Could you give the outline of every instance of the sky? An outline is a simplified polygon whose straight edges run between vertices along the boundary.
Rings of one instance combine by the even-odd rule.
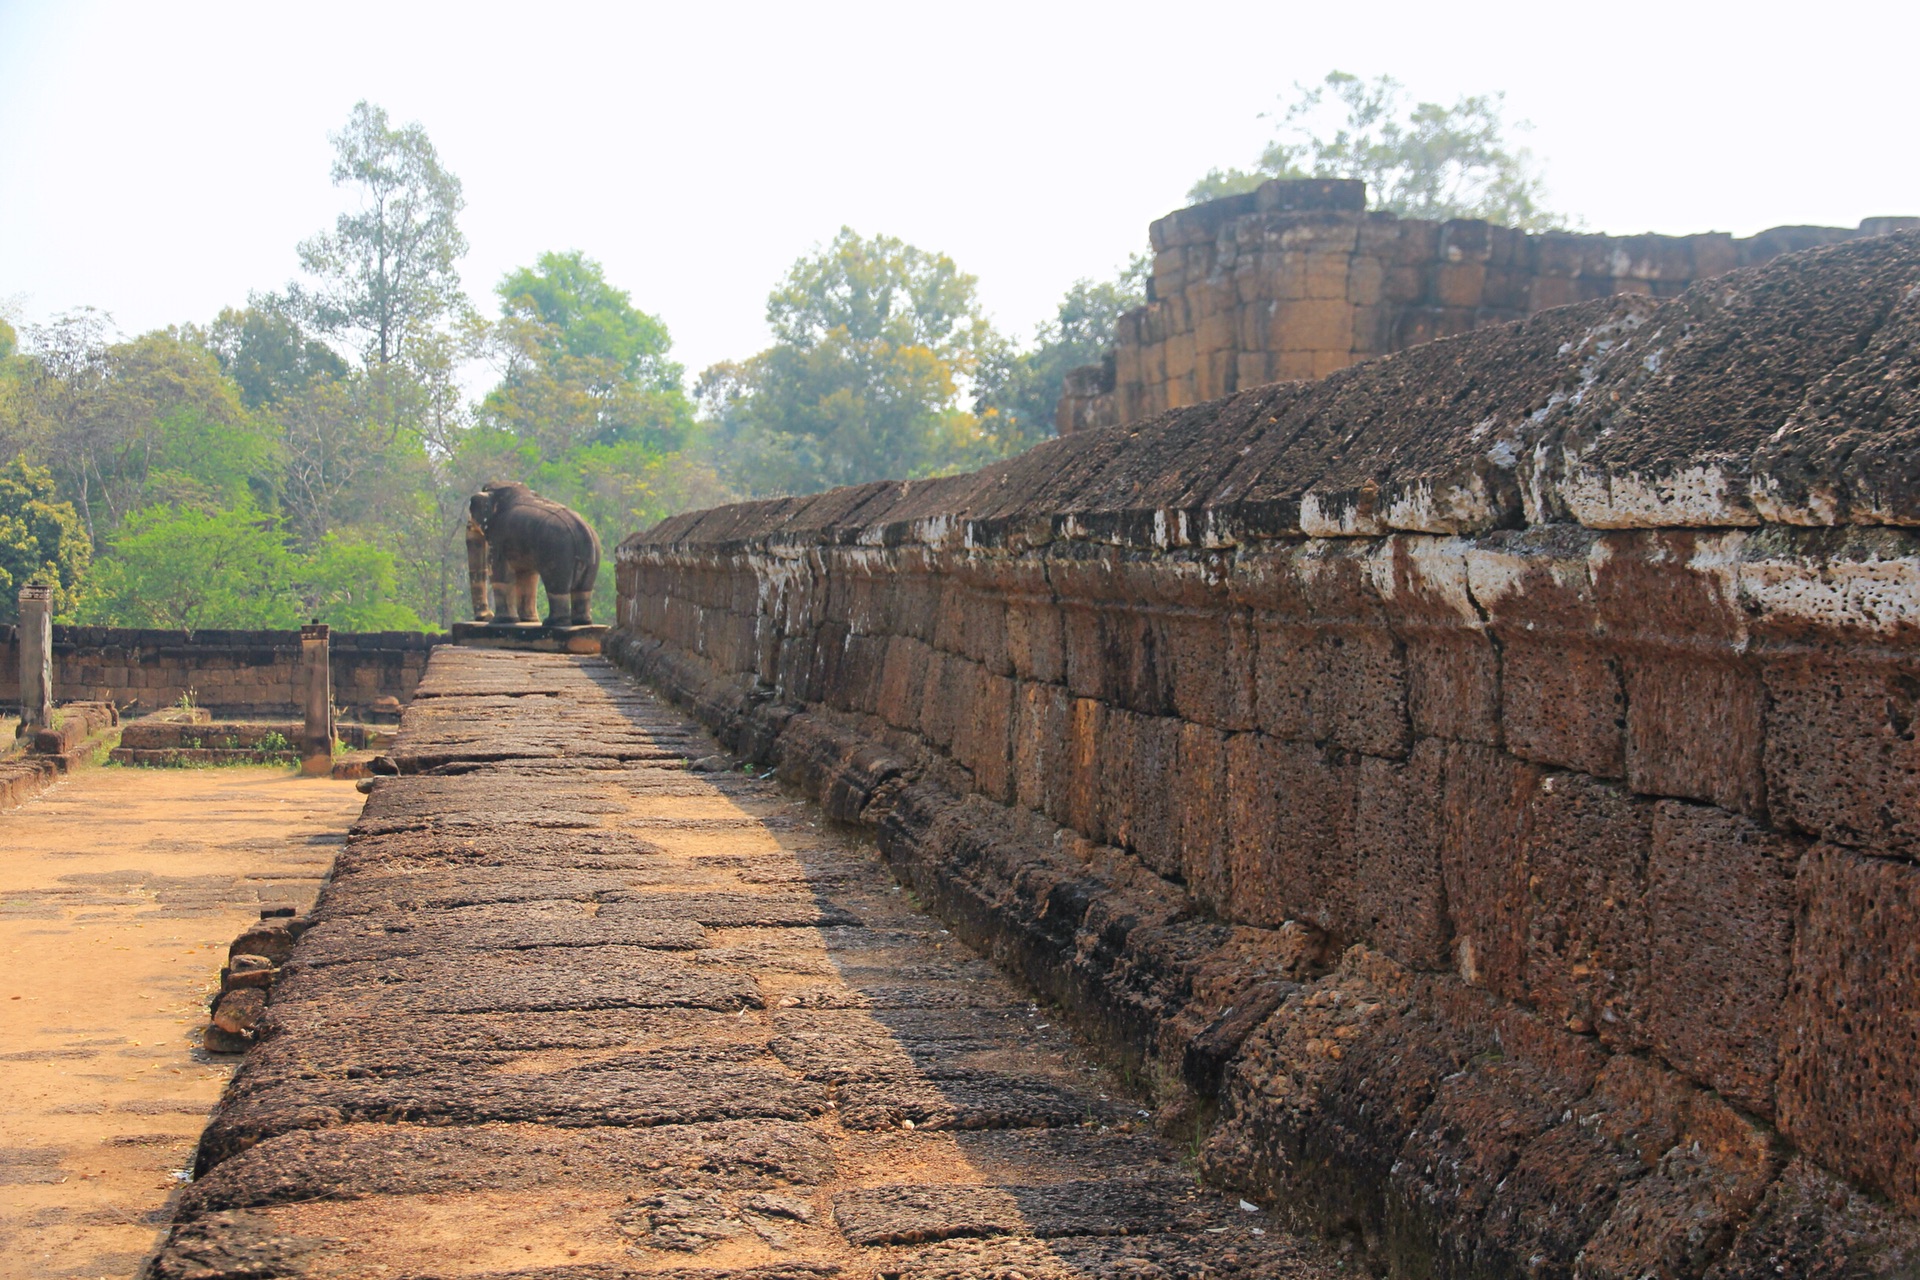
[[[1208,167],[1251,163],[1274,125],[1259,115],[1330,69],[1397,77],[1422,99],[1502,90],[1548,180],[1548,203],[1607,233],[1752,231],[1793,222],[1854,226],[1865,216],[1920,213],[1912,64],[1920,7],[1909,4],[1551,4],[1243,3],[682,4],[142,3],[0,0],[0,313],[32,324],[82,304],[108,310],[125,333],[212,316],[296,275],[296,243],[330,225],[349,197],[329,184],[330,134],[363,97],[424,128],[466,190],[464,283],[483,304],[503,274],[548,250],[581,249],[673,332],[676,356],[693,371],[765,346],[765,296],[793,262],[847,226],[946,252],[973,275],[996,323],[1025,337],[1075,279],[1111,275]]]

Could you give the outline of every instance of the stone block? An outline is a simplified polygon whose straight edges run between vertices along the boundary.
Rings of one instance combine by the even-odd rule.
[[[1272,371],[1268,354],[1263,351],[1241,351],[1235,355],[1236,387],[1241,390],[1264,385],[1276,377]]]
[[[1200,400],[1212,399],[1237,391],[1238,387],[1234,380],[1236,368],[1234,351],[1226,349],[1217,349],[1202,352],[1196,371],[1196,384]]]
[[[1307,689],[1309,737],[1345,749],[1385,757],[1404,758],[1410,744],[1407,696],[1408,679],[1404,652],[1385,627],[1362,625],[1318,627],[1314,645],[1314,671]]]
[[[1739,1225],[1749,1217],[1780,1170],[1782,1156],[1773,1134],[1711,1094],[1661,1084],[1652,1106],[1636,1106],[1635,1089],[1621,1089],[1621,1075],[1668,1075],[1621,1054],[1603,1075],[1587,1105],[1598,1107],[1598,1126],[1648,1170],[1620,1187],[1611,1212],[1584,1248],[1574,1273],[1581,1280],[1637,1280],[1649,1276],[1699,1276],[1726,1252]]]
[[[1357,937],[1412,970],[1441,970],[1451,966],[1451,930],[1448,922],[1440,853],[1440,806],[1447,746],[1434,740],[1417,744],[1406,763],[1362,756],[1359,761],[1350,844],[1352,927]]]
[[[958,718],[967,713],[961,703],[968,664],[965,660],[937,650],[929,650],[927,671],[920,711],[919,733],[932,746],[944,750],[951,748]],[[838,644],[821,644],[822,649],[840,649]]]
[[[1914,1082],[1920,1079],[1920,881],[1920,866],[1822,843],[1807,854],[1798,882],[1799,911],[1790,982],[1783,1014],[1778,1106],[1781,1129],[1807,1156],[1889,1198],[1907,1213],[1920,1212],[1920,1109],[1914,1106]]]
[[[1345,351],[1321,351],[1313,353],[1313,377],[1321,378],[1345,368],[1355,361],[1351,350]]]
[[[1835,842],[1920,857],[1920,660],[1870,651],[1803,650],[1766,658],[1761,666],[1768,699],[1764,756],[1768,803],[1772,818]]]
[[[1008,664],[1013,674],[1025,679],[1054,683],[1064,680],[1066,667],[1063,643],[1061,611],[1051,599],[1034,595],[1009,601],[1006,613],[1006,649]]]
[[[1314,354],[1310,351],[1287,351],[1274,352],[1269,358],[1275,381],[1310,380],[1315,377],[1314,370],[1315,365]]]
[[[1101,749],[1105,736],[1106,705],[1093,699],[1074,698],[1068,703],[1062,769],[1053,783],[1055,799],[1047,814],[1061,824],[1097,840],[1101,839],[1099,780],[1107,764]]]
[[[1527,760],[1581,771],[1598,777],[1619,778],[1625,774],[1626,697],[1617,662],[1600,644],[1558,631],[1530,631],[1519,626],[1501,629],[1502,730],[1509,750]]]
[[[1406,673],[1408,715],[1413,735],[1497,745],[1501,742],[1500,713],[1500,654],[1483,628],[1462,624],[1431,626],[1395,626],[1402,646]]]
[[[972,773],[976,790],[997,802],[1008,803],[1014,799],[1014,771],[1011,765],[1011,731],[1015,683],[1010,679],[990,672],[978,663],[965,663],[960,683],[964,694],[955,718],[953,757]]]
[[[1482,261],[1444,262],[1433,269],[1431,280],[1431,297],[1434,304],[1443,307],[1472,309],[1483,305],[1488,269]]]
[[[1549,276],[1537,276],[1532,279],[1528,293],[1528,310],[1535,311],[1573,304],[1581,300],[1579,287],[1573,277],[1553,275]]]
[[[1356,935],[1352,902],[1352,838],[1359,759],[1348,753],[1325,750],[1313,744],[1256,735],[1235,735],[1229,746],[1228,792],[1231,802],[1231,918],[1241,922],[1271,926],[1301,919],[1342,941]]]
[[[1428,268],[1423,265],[1400,264],[1388,267],[1383,280],[1382,293],[1383,300],[1398,307],[1405,307],[1425,303],[1428,299]]]
[[[1300,267],[1300,278],[1303,297],[1308,299],[1349,300],[1349,272],[1352,258],[1345,252],[1310,252],[1303,255]]]
[[[1202,901],[1227,902],[1234,889],[1231,882],[1229,747],[1229,735],[1205,726],[1178,722],[1178,764],[1171,781],[1179,822],[1179,875]]]
[[[1114,842],[1130,850],[1162,876],[1183,876],[1181,810],[1187,799],[1177,784],[1187,776],[1181,756],[1181,723],[1170,717],[1136,715],[1112,711],[1107,715],[1106,767],[1102,774],[1103,808],[1110,816],[1106,825],[1112,830]]]
[[[1920,1273],[1920,1228],[1802,1156],[1790,1160],[1734,1237],[1728,1253],[1706,1272],[1706,1280],[1747,1280],[1751,1277],[1790,1277],[1794,1280],[1902,1280]]]
[[[1455,967],[1466,983],[1512,999],[1524,998],[1527,939],[1526,849],[1532,798],[1542,779],[1542,771],[1497,749],[1455,743],[1444,751],[1439,811],[1442,875],[1452,928]]]
[[[1026,809],[1054,816],[1053,794],[1069,776],[1065,760],[1070,700],[1061,686],[1022,680],[1018,685],[1012,746],[1015,802]]]
[[[1393,349],[1397,330],[1399,309],[1390,305],[1357,306],[1354,310],[1352,343],[1351,350],[1356,356],[1364,357],[1388,353]]]
[[[1696,799],[1758,817],[1766,813],[1762,753],[1765,694],[1758,671],[1748,662],[1677,645],[1666,653],[1644,649],[1624,655],[1619,665],[1626,704],[1625,770],[1630,786],[1639,793]]]
[[[1342,297],[1282,303],[1274,312],[1269,347],[1280,352],[1351,351],[1353,339],[1353,307]]]
[[[1255,662],[1252,631],[1237,612],[1211,610],[1165,614],[1157,631],[1161,647],[1158,659],[1167,669],[1172,710],[1182,718],[1224,730],[1255,728]]]
[[[1389,1228],[1404,1239],[1416,1240],[1437,1256],[1436,1274],[1461,1277],[1487,1274],[1479,1260],[1484,1245],[1478,1227],[1523,1151],[1556,1124],[1571,1099],[1527,1063],[1497,1059],[1454,1074],[1438,1082],[1432,1103],[1407,1138],[1393,1167],[1389,1206]]]
[[[1477,308],[1450,307],[1435,305],[1410,306],[1401,313],[1395,341],[1397,349],[1404,349],[1455,334],[1467,332],[1474,328],[1478,319]]]
[[[1524,854],[1527,889],[1526,987],[1529,1004],[1578,1034],[1594,1033],[1613,1048],[1633,1049],[1645,1043],[1649,948],[1643,886],[1652,843],[1652,805],[1631,798],[1618,788],[1576,775],[1545,776],[1531,799]]]
[[[1650,943],[1647,1026],[1650,1044],[1671,1066],[1755,1114],[1772,1118],[1782,1002],[1787,991],[1795,912],[1794,880],[1801,850],[1796,842],[1722,809],[1667,800],[1655,805],[1646,904]]]
[[[1194,372],[1196,359],[1196,344],[1191,332],[1175,334],[1166,341],[1164,354],[1166,374],[1169,382],[1187,378]]]
[[[1367,254],[1356,254],[1350,261],[1346,277],[1346,300],[1357,307],[1375,306],[1385,300],[1387,284],[1387,263],[1379,257]]]

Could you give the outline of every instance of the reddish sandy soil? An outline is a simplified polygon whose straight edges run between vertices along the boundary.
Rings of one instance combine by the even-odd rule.
[[[19,808],[0,813],[0,1184],[0,1277],[130,1277],[155,1246],[205,1119],[237,1060],[208,1054],[198,1045],[208,995],[215,989],[227,942],[256,917],[262,900],[308,905],[362,799],[349,783],[300,779],[278,768],[146,770],[109,767],[84,770]]]

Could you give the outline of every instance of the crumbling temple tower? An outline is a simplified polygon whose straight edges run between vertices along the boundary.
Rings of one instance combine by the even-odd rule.
[[[1148,304],[1123,315],[1105,361],[1070,372],[1055,417],[1060,434],[1130,422],[1274,381],[1320,377],[1362,360],[1490,324],[1517,320],[1547,308],[1622,294],[1673,297],[1695,282],[1794,251],[1920,225],[1920,218],[1868,218],[1858,228],[1778,227],[1741,240],[1725,233],[1619,236],[1517,230],[1476,220],[1424,221],[1366,209],[1366,185],[1356,180],[1272,180],[1255,191],[1178,210],[1150,225],[1154,256]]]

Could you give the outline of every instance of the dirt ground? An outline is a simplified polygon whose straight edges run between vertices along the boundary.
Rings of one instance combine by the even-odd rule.
[[[271,900],[308,906],[362,800],[349,782],[302,779],[281,768],[145,769],[105,767],[83,770],[21,807],[0,813],[0,1177],[0,1277],[131,1277],[155,1246],[207,1115],[238,1059],[208,1055],[198,1043],[227,943]]]

